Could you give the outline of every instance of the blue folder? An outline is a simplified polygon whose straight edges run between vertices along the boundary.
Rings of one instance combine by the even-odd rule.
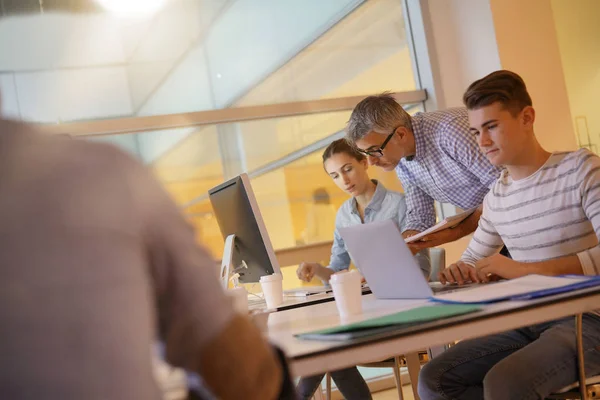
[[[565,275],[555,278],[579,278],[576,282],[557,287],[544,289],[534,290],[524,293],[504,295],[477,301],[444,298],[444,295],[431,297],[432,301],[449,304],[487,304],[509,300],[526,300],[535,299],[547,296],[559,294],[581,289],[597,286],[600,286],[600,276]],[[478,286],[477,289],[481,289],[485,286]],[[526,278],[525,276],[514,280],[521,279]],[[465,289],[465,291],[469,291],[471,289]]]
[[[540,290],[517,296],[514,296],[509,299],[513,300],[526,300],[539,298],[552,295],[559,294],[580,289],[596,286],[600,286],[600,276],[591,276],[586,280],[582,281],[568,285],[556,288]],[[561,277],[569,277],[574,275],[565,275]]]

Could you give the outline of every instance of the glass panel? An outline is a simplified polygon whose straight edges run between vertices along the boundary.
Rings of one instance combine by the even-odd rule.
[[[236,101],[235,106],[241,106],[363,95],[386,91],[405,91],[417,89],[403,15],[402,0],[380,0],[365,2],[298,53],[280,68],[264,78],[262,82],[254,87]]]
[[[45,6],[43,14],[37,7],[17,7],[15,2],[5,2],[0,20],[0,90],[3,94],[2,111],[11,116],[34,122],[51,123],[136,116],[157,115],[250,105],[340,97],[389,90],[395,91],[415,89],[415,82],[403,19],[402,1],[318,0],[239,0],[232,2],[225,0],[172,0],[157,15],[133,19],[114,15],[95,7],[80,7],[78,2],[65,3],[62,7]]]
[[[264,210],[269,209],[270,216],[263,215],[267,229],[272,237],[277,237],[273,244],[276,249],[291,247],[298,245],[333,240],[333,234],[337,209],[349,198],[333,181],[323,170],[322,159],[322,148],[314,153],[295,162],[289,164],[279,170],[274,171],[252,180],[253,187],[257,193],[257,200],[264,215]],[[393,172],[387,173],[377,167],[369,167],[369,177],[380,180],[388,189],[401,191],[401,185]],[[328,198],[326,202],[316,202],[315,197]]]
[[[230,177],[255,169],[289,154],[317,141],[342,130],[349,118],[350,111],[336,112],[248,121],[243,122],[182,128],[130,134],[104,136],[93,140],[109,141],[133,153],[146,163],[161,169],[166,175],[161,175],[167,180],[182,179],[181,172],[165,172],[165,166],[193,166],[200,167],[207,163],[221,163],[224,177]]]
[[[158,178],[162,182],[178,204],[183,204],[206,193],[208,189],[224,181],[222,156],[219,150],[219,139],[216,125],[199,128],[190,127],[133,134],[110,135],[98,137],[86,137],[87,140],[112,143],[128,152],[150,166]],[[171,152],[162,152],[164,147],[170,148]],[[184,140],[190,138],[195,140]]]
[[[215,257],[220,257],[223,247],[223,240],[206,194],[208,190],[233,176],[254,170],[282,157],[303,149],[342,130],[349,117],[349,111],[337,112],[198,127],[191,127],[159,131],[88,138],[89,140],[113,143],[129,152],[150,166],[178,204],[184,205],[200,197],[199,202],[185,209],[187,215],[196,228],[199,241],[208,246]],[[252,179],[252,184],[268,231],[275,249],[282,249],[310,243],[332,240],[336,211],[348,197],[323,170],[321,155],[326,142],[319,148],[315,148],[312,153],[286,165]],[[390,190],[403,191],[394,172],[387,172],[372,166],[368,171],[371,177],[380,181]],[[314,196],[324,193],[329,197],[329,205],[315,205]],[[404,106],[411,113],[422,111],[422,105]]]
[[[321,157],[323,148],[319,148],[309,155],[263,175],[252,179],[252,185],[268,232],[275,249],[281,249],[309,243],[332,240],[337,209],[348,199],[348,195],[338,188],[330,177],[324,172]],[[209,201],[205,200],[191,207],[186,210],[200,233],[201,240],[208,245],[216,256],[220,257],[223,247],[223,242],[217,224],[214,219]],[[394,172],[384,172],[381,168],[369,167],[370,177],[378,180],[391,190],[402,191],[401,185]],[[292,150],[297,150],[307,145],[308,138],[304,137],[293,143],[296,147],[286,148],[286,154]],[[315,204],[314,198],[316,193],[320,195],[327,193],[329,204]],[[311,142],[328,136],[337,130],[324,130],[314,136]],[[421,111],[421,106],[410,106],[410,113]],[[251,137],[259,143],[269,143],[255,137],[261,135],[257,132]],[[294,137],[288,130],[286,137]],[[291,124],[288,126],[302,126],[302,124]],[[180,148],[194,147],[189,144]],[[346,115],[340,120],[348,120]],[[305,117],[324,117],[318,115]],[[254,121],[261,124],[266,121]],[[174,156],[179,160],[184,157]],[[267,156],[264,161],[270,161]]]

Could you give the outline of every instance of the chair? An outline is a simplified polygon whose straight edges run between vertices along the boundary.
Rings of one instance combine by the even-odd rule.
[[[424,351],[417,353],[412,353],[405,356],[398,356],[382,361],[363,364],[359,364],[358,367],[369,368],[393,368],[395,384],[398,394],[398,399],[403,400],[402,384],[400,368],[403,366],[407,366],[412,385],[414,398],[418,400],[419,398],[417,391],[418,376],[420,371],[420,365],[428,361],[428,353]],[[331,377],[328,372],[326,375],[326,387],[325,394],[327,400],[331,400]]]
[[[560,391],[549,396],[547,399],[583,399],[581,396],[581,392],[579,388],[580,387],[578,382],[577,382],[560,390]],[[585,383],[587,399],[600,399],[600,374],[589,378],[585,380]]]
[[[585,379],[584,358],[583,349],[582,326],[582,314],[577,314],[575,319],[576,327],[576,335],[577,355],[579,380],[576,382],[547,397],[547,399],[579,399],[583,400],[592,399],[600,399],[600,375],[598,375]]]
[[[445,255],[445,249],[441,248],[430,248],[429,253],[431,269],[429,278],[431,282],[437,282],[439,281],[438,277],[441,270],[445,268],[446,264]]]

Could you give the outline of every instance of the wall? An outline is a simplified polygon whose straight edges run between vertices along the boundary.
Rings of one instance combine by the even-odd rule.
[[[462,106],[462,95],[471,82],[501,67],[491,9],[488,0],[428,0],[423,2],[424,12],[429,14],[426,28],[431,30],[433,41],[430,45],[435,56],[436,63],[430,67],[439,71],[441,87],[441,96],[438,95],[438,109]]]
[[[424,0],[423,3],[429,13],[428,25],[432,32],[433,41],[432,46],[437,61],[433,68],[439,69],[443,94],[440,108],[461,105],[462,94],[471,82],[501,68],[513,70],[523,76],[527,84],[537,110],[536,133],[541,143],[549,150],[572,149],[576,147],[571,120],[564,76],[550,0]]]
[[[572,123],[577,135],[577,122],[579,122],[580,143],[584,144],[589,142],[587,133],[583,125],[583,120],[577,117],[584,117],[587,123],[591,143],[595,146],[591,149],[597,152],[600,148],[600,114],[598,110],[600,106],[600,25],[597,20],[600,15],[600,1],[594,0],[579,0],[575,1],[561,0],[553,0],[551,1],[556,30],[571,112],[573,118]]]
[[[501,63],[503,68],[513,70],[522,76],[527,85],[537,112],[535,130],[539,141],[548,151],[563,150],[572,150],[577,148],[572,122],[564,75],[552,9],[550,0],[490,0],[492,9]]]

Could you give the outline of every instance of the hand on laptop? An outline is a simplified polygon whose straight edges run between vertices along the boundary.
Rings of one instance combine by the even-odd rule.
[[[448,284],[446,283],[462,285],[468,283],[477,283],[481,282],[481,280],[477,273],[477,269],[474,267],[461,261],[459,261],[451,265],[439,273],[439,279],[442,284]]]
[[[496,253],[495,255],[482,259],[476,262],[476,272],[481,282],[486,282],[502,278],[508,279],[512,279],[527,275],[533,272],[532,270],[527,268],[522,263]]]

